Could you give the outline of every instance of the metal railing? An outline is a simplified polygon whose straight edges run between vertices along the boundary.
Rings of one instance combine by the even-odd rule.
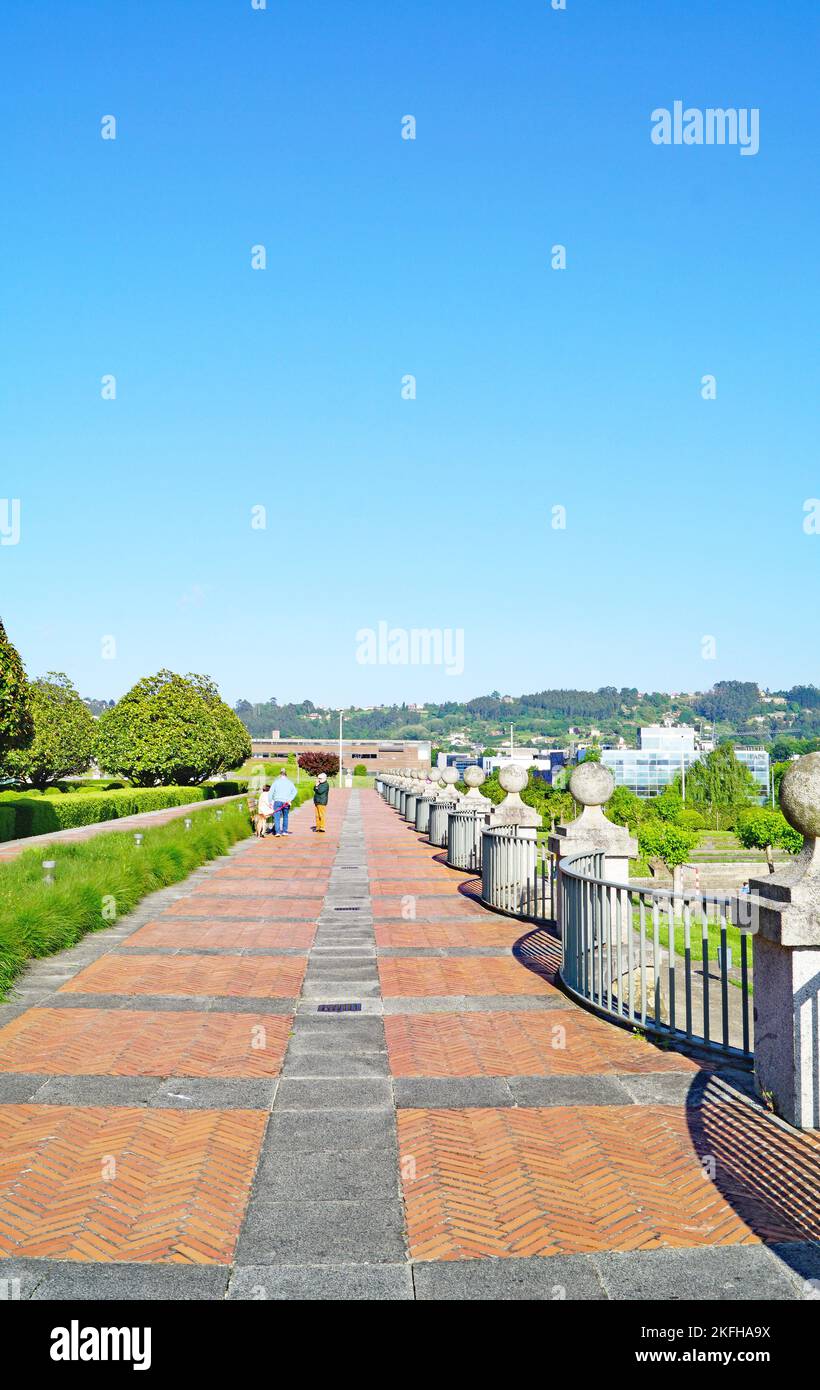
[[[433,802],[433,796],[422,795],[417,798],[415,822],[415,828],[418,833],[426,834],[429,829],[430,808]]]
[[[447,863],[451,867],[477,873],[481,866],[482,850],[482,834],[486,826],[486,812],[471,809],[465,810],[457,808],[450,810],[448,817],[447,850]]]
[[[534,836],[519,834],[515,827],[486,828],[482,832],[481,866],[482,880],[481,899],[491,909],[535,921],[547,921],[552,919],[552,857],[543,844],[539,844]]]
[[[747,1059],[753,1054],[751,929],[743,924],[743,895],[679,893],[611,882],[604,878],[604,855],[589,852],[562,861],[559,882],[563,936],[563,961],[560,974],[567,989],[599,1012],[653,1033]]]
[[[418,794],[415,792],[409,792],[406,796],[403,811],[404,820],[412,821],[415,826],[416,809]]]
[[[431,804],[428,828],[428,839],[430,844],[444,848],[447,844],[448,830],[448,815],[456,808],[457,802],[440,802],[434,800]]]

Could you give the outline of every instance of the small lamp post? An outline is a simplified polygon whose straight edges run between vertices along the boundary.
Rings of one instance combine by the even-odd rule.
[[[143,842],[144,836],[142,832],[134,832],[134,838],[135,846],[139,848]]]
[[[186,831],[190,831],[192,824],[192,819],[189,817],[184,817],[184,824]]]
[[[53,885],[55,881],[53,872],[56,866],[56,860],[47,860],[42,862],[42,867],[44,872],[44,876],[43,880],[46,885]]]

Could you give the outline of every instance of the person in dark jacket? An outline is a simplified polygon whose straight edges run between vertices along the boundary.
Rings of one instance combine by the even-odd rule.
[[[329,794],[329,783],[325,773],[320,773],[315,784],[313,797],[316,823],[314,828],[317,833],[325,833],[325,820]]]

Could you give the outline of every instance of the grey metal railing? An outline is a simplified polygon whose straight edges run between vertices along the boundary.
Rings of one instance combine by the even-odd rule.
[[[552,919],[552,857],[543,844],[538,843],[534,835],[519,834],[514,826],[485,828],[482,833],[481,867],[482,879],[481,899],[490,908],[534,921],[547,921]]]
[[[456,808],[457,802],[445,802],[433,801],[431,805],[428,828],[428,839],[430,844],[440,847],[447,846],[448,828],[448,815]]]
[[[486,826],[486,812],[472,809],[455,808],[450,810],[448,817],[447,848],[447,864],[455,868],[475,872],[481,868],[482,848],[482,834]]]
[[[745,1058],[753,1052],[751,929],[744,921],[744,895],[679,893],[611,882],[604,877],[604,855],[589,852],[562,861],[559,882],[563,930],[563,961],[560,973],[566,988],[598,1011],[650,1032]]]

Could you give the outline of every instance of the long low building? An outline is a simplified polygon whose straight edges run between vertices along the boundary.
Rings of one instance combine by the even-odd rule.
[[[348,772],[358,764],[366,766],[369,773],[381,772],[393,768],[411,766],[429,770],[431,763],[431,742],[423,740],[362,740],[343,738],[342,743],[342,769]],[[339,754],[340,744],[338,739],[278,738],[252,739],[253,757],[266,761],[282,760],[308,752],[323,752]]]

